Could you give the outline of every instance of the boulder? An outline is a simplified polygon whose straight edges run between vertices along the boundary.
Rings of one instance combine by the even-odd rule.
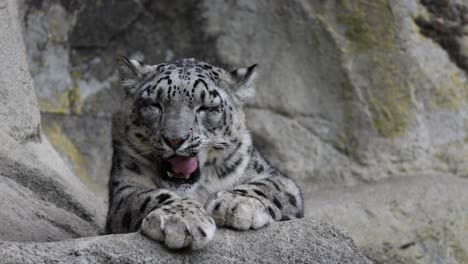
[[[319,188],[338,185],[348,186],[371,181],[376,182],[389,177],[419,171],[444,171],[466,176],[466,166],[456,156],[467,158],[468,117],[467,82],[464,70],[451,60],[445,49],[421,33],[417,21],[430,16],[424,5],[417,0],[335,1],[254,1],[235,1],[227,3],[211,0],[204,4],[207,33],[215,36],[218,55],[222,64],[238,66],[259,63],[260,73],[257,95],[249,107],[248,121],[256,140],[274,163],[297,179],[307,183],[314,182]]]
[[[445,174],[415,174],[417,175],[395,177],[371,186],[360,186],[349,188],[336,188],[318,191],[309,197],[306,207],[306,217],[312,217],[328,223],[343,227],[348,231],[358,247],[363,250],[364,254],[377,263],[399,263],[403,264],[430,263],[468,263],[468,191],[468,179]]]
[[[158,263],[214,263],[218,264],[237,263],[324,263],[328,264],[339,263],[371,263],[356,247],[346,234],[329,225],[310,220],[299,220],[272,224],[268,227],[254,231],[241,232],[228,230],[218,230],[213,241],[200,251],[169,251],[159,244],[144,237],[137,233],[118,235],[113,235],[79,239],[49,243],[30,243],[26,244],[5,242],[0,242],[3,263],[22,263],[26,264],[47,263]]]
[[[39,110],[26,58],[21,31],[20,18],[17,1],[0,1],[0,80],[0,201],[0,223],[0,239],[11,241],[53,241],[79,237],[95,235],[99,233],[102,227],[105,208],[103,202],[96,199],[96,195],[87,189],[70,170],[55,151],[41,131]]]
[[[0,130],[0,201],[0,223],[0,239],[11,241],[35,241],[39,242],[54,241],[96,235],[100,233],[102,229],[106,209],[102,200],[98,200],[95,194],[88,190],[66,166],[47,140],[38,135],[37,142],[18,143],[5,132]]]

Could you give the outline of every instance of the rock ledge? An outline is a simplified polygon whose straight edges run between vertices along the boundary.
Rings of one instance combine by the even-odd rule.
[[[49,243],[26,243],[0,242],[0,250],[2,257],[1,263],[112,263],[233,263],[371,263],[357,248],[350,237],[330,225],[306,219],[305,220],[276,223],[266,228],[254,231],[242,232],[222,229],[217,231],[215,238],[207,247],[199,251],[169,251],[159,244],[148,239],[136,233],[85,238]]]

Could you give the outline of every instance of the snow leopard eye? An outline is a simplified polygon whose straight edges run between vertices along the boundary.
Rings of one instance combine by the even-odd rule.
[[[196,111],[197,113],[202,112],[219,112],[220,107],[218,106],[204,106],[206,105],[199,107]]]
[[[161,104],[152,102],[153,103],[148,103],[143,105],[140,110],[140,112],[141,116],[145,119],[152,119],[156,117],[162,112],[162,108]]]
[[[160,103],[156,102],[157,103],[150,103],[144,106],[148,107],[155,108],[156,108],[160,110],[162,110],[162,107]]]

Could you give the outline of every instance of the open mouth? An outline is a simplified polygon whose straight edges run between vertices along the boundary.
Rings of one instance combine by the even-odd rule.
[[[161,167],[162,172],[162,176],[165,180],[181,184],[193,184],[198,180],[200,176],[199,163],[197,157],[190,157],[180,156],[174,155],[169,158],[162,160]]]

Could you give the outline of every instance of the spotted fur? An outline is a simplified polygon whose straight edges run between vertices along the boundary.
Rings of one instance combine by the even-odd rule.
[[[187,59],[156,65],[146,65],[137,61],[119,57],[118,62],[123,87],[126,92],[121,111],[115,114],[113,121],[113,154],[111,174],[109,184],[109,209],[106,228],[108,233],[121,233],[139,230],[148,237],[162,242],[171,248],[201,248],[212,239],[217,225],[243,230],[260,228],[272,222],[303,217],[303,202],[299,188],[292,179],[283,174],[266,161],[252,143],[251,135],[246,126],[243,106],[248,99],[254,95],[254,81],[256,77],[256,65],[230,72],[193,59]],[[196,158],[197,170],[188,176],[170,176],[166,161],[176,156]]]

